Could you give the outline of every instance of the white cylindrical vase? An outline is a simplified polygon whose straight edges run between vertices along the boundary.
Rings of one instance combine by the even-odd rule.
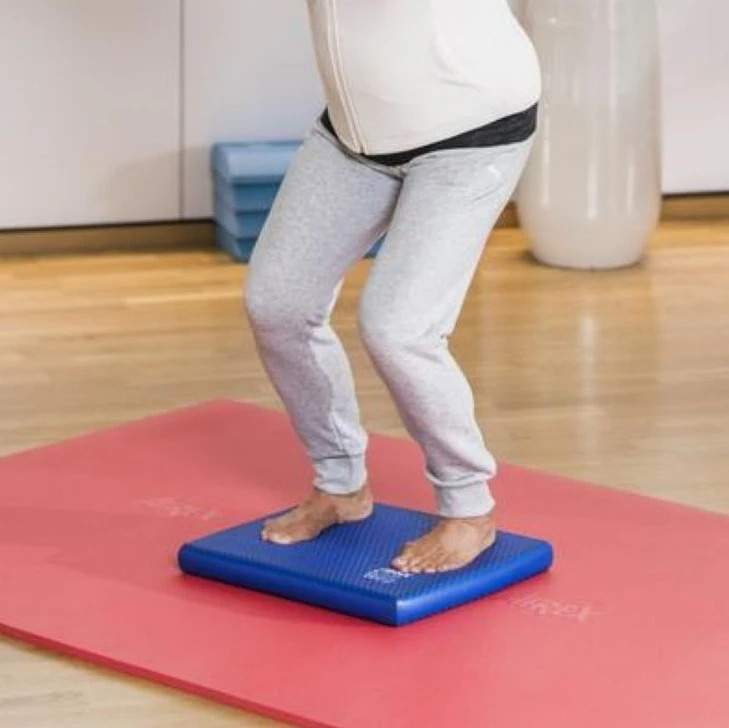
[[[526,0],[523,22],[535,45],[542,65],[543,89],[535,146],[516,195],[518,214],[535,257],[545,264],[574,268],[612,268],[630,265],[640,260],[661,213],[661,103],[657,15],[654,0]]]

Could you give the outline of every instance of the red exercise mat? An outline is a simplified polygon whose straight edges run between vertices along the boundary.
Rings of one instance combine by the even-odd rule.
[[[306,494],[312,472],[283,412],[220,400],[0,460],[0,630],[13,636],[298,725],[349,728],[535,728],[725,728],[729,723],[729,521],[727,517],[513,467],[504,467],[493,489],[500,503],[500,527],[550,540],[557,554],[552,571],[501,593],[398,630],[278,598],[180,575],[174,562],[181,542],[285,507]],[[369,458],[370,478],[379,501],[429,510],[433,504],[419,449],[411,441],[372,434]]]

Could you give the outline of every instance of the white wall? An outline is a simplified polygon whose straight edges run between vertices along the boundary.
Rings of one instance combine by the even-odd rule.
[[[729,190],[729,44],[726,37],[729,24],[729,3],[725,0],[659,0],[659,17],[663,47],[664,139],[664,188],[672,192],[687,192],[699,190]]]
[[[0,228],[172,219],[180,215],[180,189],[179,168],[180,8],[178,0],[0,0]]]
[[[231,139],[300,139],[324,104],[310,41],[305,0],[184,0],[185,50],[184,215],[189,218],[209,216],[211,212],[211,189],[208,171],[209,146],[213,141]]]
[[[209,145],[220,139],[300,138],[323,104],[309,37],[304,0],[0,0],[0,228],[206,217],[211,211],[208,159]],[[724,38],[729,22],[729,4],[724,0],[659,0],[664,77],[664,190],[670,192],[729,190],[729,47]]]

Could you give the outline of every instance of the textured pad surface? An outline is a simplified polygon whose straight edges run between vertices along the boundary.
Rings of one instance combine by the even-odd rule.
[[[315,540],[294,545],[283,546],[260,540],[260,530],[264,518],[212,534],[184,545],[180,550],[179,561],[184,572],[236,585],[257,589],[395,626],[403,625],[494,592],[546,570],[553,560],[551,545],[543,541],[500,531],[494,544],[468,567],[444,574],[403,574],[388,567],[405,541],[417,539],[437,523],[437,517],[425,513],[378,504],[372,516],[364,522],[331,528]]]
[[[492,596],[397,629],[253,591],[180,575],[175,558],[179,544],[287,507],[307,493],[312,472],[284,414],[244,404],[216,402],[0,460],[0,630],[107,665],[302,725],[353,728],[531,727],[550,728],[726,728],[729,711],[729,579],[729,518],[722,516],[506,465],[492,488],[500,504],[500,528],[548,540],[555,548],[555,563],[549,571]],[[379,501],[427,511],[434,507],[419,449],[411,441],[372,434],[369,458],[370,480]]]

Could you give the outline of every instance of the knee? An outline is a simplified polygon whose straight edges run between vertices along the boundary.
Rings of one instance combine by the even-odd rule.
[[[358,327],[361,339],[370,354],[377,358],[386,353],[390,357],[395,356],[417,339],[417,328],[413,320],[395,307],[387,305],[364,296],[360,303],[358,319]]]
[[[367,294],[366,288],[359,305],[358,326],[360,337],[368,352],[375,360],[386,360],[407,367],[411,365],[413,356],[420,358],[440,355],[440,350],[448,347],[449,332],[443,328],[442,324],[427,306],[415,306],[403,305],[399,302]]]
[[[251,325],[255,330],[269,334],[293,334],[307,336],[314,330],[329,322],[329,313],[326,301],[322,301],[319,293],[304,286],[296,285],[279,275],[259,275],[255,274],[247,279],[243,296],[244,307]]]
[[[243,302],[245,311],[252,326],[258,330],[280,330],[296,324],[296,307],[292,295],[273,281],[269,281],[259,276],[252,275],[247,279],[243,294]]]

